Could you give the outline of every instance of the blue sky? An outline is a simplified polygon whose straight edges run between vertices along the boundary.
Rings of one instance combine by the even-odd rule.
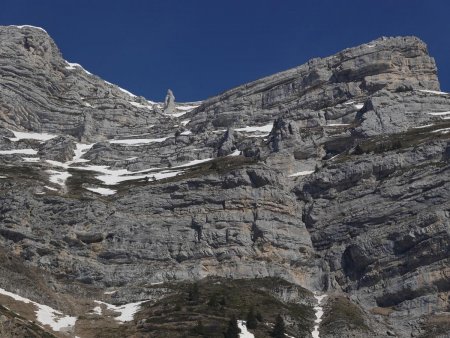
[[[78,0],[74,1],[48,0],[2,0],[0,15],[0,25],[28,24],[44,27],[57,43],[66,59],[83,65],[87,70],[136,94],[155,100],[162,100],[168,88],[173,90],[178,101],[200,100],[217,94],[234,86],[302,64],[311,58],[328,56],[345,48],[361,44],[382,36],[416,35],[425,41],[436,60],[442,89],[450,92],[450,1],[444,0],[333,0],[121,0]]]

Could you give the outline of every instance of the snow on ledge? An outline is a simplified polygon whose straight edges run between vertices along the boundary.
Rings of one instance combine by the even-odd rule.
[[[42,141],[47,141],[56,137],[58,136],[56,135],[46,133],[26,132],[15,131],[8,129],[9,130],[13,133],[14,133],[15,137],[13,138],[9,138],[9,140],[15,142],[19,141],[23,139],[35,140]]]
[[[0,150],[0,155],[4,155],[19,154],[32,155],[36,155],[37,153],[37,151],[33,149],[16,149],[12,150]]]
[[[295,177],[309,175],[315,172],[314,171],[314,170],[310,171],[302,171],[294,173],[289,175],[288,177]]]
[[[449,93],[439,91],[429,90],[418,90],[421,92],[429,93],[439,95],[448,95]]]
[[[36,29],[41,31],[47,34],[48,34],[46,30],[40,27],[29,25],[13,25],[10,27],[16,27],[20,29],[27,28]]]
[[[153,143],[159,143],[163,142],[169,138],[167,137],[162,137],[164,138],[146,139],[129,139],[113,140],[109,140],[109,143],[115,144],[128,145],[136,146],[137,145]]]
[[[96,188],[85,188],[85,189],[95,193],[99,194],[103,196],[107,196],[115,194],[118,191],[111,189],[107,188],[103,188],[100,187]]]

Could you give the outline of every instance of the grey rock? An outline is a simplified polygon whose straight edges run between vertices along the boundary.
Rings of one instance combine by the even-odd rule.
[[[117,301],[131,302],[144,299],[143,285],[168,281],[197,280],[211,275],[232,278],[280,277],[310,289],[345,299],[362,312],[363,327],[345,326],[342,335],[385,337],[388,331],[400,337],[427,334],[428,323],[448,310],[449,274],[449,195],[450,123],[445,117],[450,108],[450,95],[436,92],[439,88],[435,64],[422,41],[413,37],[382,38],[230,90],[202,102],[177,103],[170,89],[164,103],[154,103],[127,93],[74,65],[65,62],[52,39],[43,31],[31,28],[0,27],[0,150],[35,150],[40,162],[25,162],[22,154],[0,154],[0,253],[14,258],[15,265],[38,270],[43,282],[34,287],[25,268],[12,274],[6,259],[0,266],[0,287],[11,289],[13,285],[32,298],[49,304],[69,310],[69,303],[56,296],[63,293],[79,299],[97,299],[105,288],[118,288]],[[45,142],[34,140],[11,141],[13,134],[7,129],[51,133],[60,136]],[[126,172],[127,181],[110,186],[99,179],[106,169]],[[77,142],[90,143],[77,166],[69,166]],[[64,185],[48,181],[53,172],[70,174]],[[117,193],[105,196],[86,189],[114,189]],[[154,180],[150,176],[175,171],[178,175]],[[44,160],[66,162],[56,167]],[[49,283],[53,291],[41,291]],[[229,156],[236,150],[244,156]],[[257,133],[246,127],[260,127]]]

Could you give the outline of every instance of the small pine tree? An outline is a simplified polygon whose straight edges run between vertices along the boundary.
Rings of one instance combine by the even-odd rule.
[[[208,302],[208,306],[215,308],[219,307],[219,303],[218,299],[217,294],[213,294],[210,298]]]
[[[253,307],[251,307],[247,314],[246,323],[247,328],[250,329],[256,329],[258,324],[255,312]]]
[[[198,334],[199,335],[204,335],[205,333],[205,329],[201,320],[200,319],[197,323],[196,327],[194,329],[194,333]]]
[[[227,330],[224,335],[225,338],[239,338],[239,334],[241,331],[238,326],[236,317],[234,314],[229,321]]]
[[[262,312],[257,311],[256,316],[256,317],[259,322],[263,322],[263,317],[261,313]]]
[[[194,303],[198,302],[200,297],[199,292],[199,288],[197,283],[194,283],[191,287],[188,293],[188,299],[190,302],[194,302]]]
[[[276,317],[276,320],[275,325],[272,331],[271,336],[275,338],[285,338],[285,324],[283,319],[280,314]]]

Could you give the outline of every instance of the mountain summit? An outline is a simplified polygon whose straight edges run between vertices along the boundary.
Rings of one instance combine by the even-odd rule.
[[[415,37],[382,38],[243,85],[200,102],[179,103],[170,89],[165,103],[141,98],[86,71],[82,66],[64,60],[53,40],[41,29],[29,26],[0,26],[0,335],[19,337],[219,337],[236,327],[256,337],[269,337],[275,324],[294,337],[387,337],[429,337],[450,334],[448,298],[450,287],[449,177],[450,95],[440,91],[435,62],[429,55],[425,43]]]

